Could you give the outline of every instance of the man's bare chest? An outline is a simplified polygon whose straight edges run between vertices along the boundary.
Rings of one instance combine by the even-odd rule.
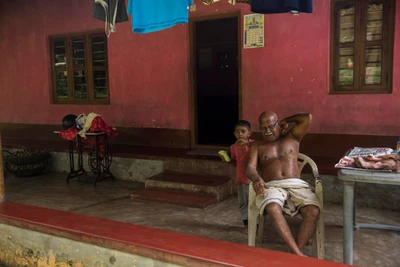
[[[285,139],[273,142],[264,144],[259,147],[259,161],[261,162],[265,162],[270,161],[274,159],[282,159],[294,157],[297,157],[299,150],[299,143],[296,141],[292,139]]]

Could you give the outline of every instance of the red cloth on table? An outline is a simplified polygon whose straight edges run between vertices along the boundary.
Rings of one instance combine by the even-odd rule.
[[[73,140],[75,139],[77,134],[78,134],[79,130],[75,128],[75,124],[74,126],[65,130],[59,132],[59,136],[64,139],[69,140]]]
[[[88,132],[91,133],[99,132],[103,132],[109,136],[117,136],[118,132],[114,129],[106,124],[103,119],[99,116],[97,116],[97,117],[93,119],[91,126]],[[67,140],[74,140],[79,132],[79,130],[74,126],[70,128],[65,130],[64,130],[59,133],[59,136]],[[82,143],[85,144],[89,145],[93,145],[96,143],[95,142],[94,138],[89,138],[85,137],[87,138],[82,138]],[[100,150],[103,151],[104,149],[103,145],[104,141],[104,136],[100,136],[100,145],[101,143]]]
[[[97,117],[93,119],[89,132],[103,132],[107,134],[109,136],[117,136],[118,134],[118,132],[111,127],[107,125],[101,117],[97,116]]]

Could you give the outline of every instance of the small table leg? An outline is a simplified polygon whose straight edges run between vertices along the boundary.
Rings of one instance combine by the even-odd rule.
[[[75,171],[74,162],[74,144],[73,140],[70,140],[68,141],[69,145],[69,157],[70,169],[70,173],[67,178],[66,182],[69,183],[69,180],[72,178]]]
[[[78,167],[79,171],[80,171],[84,170],[83,165],[83,149],[82,140],[80,136],[78,134],[77,138],[78,152]]]
[[[353,227],[354,229],[358,229],[357,226],[356,220],[357,208],[357,185],[358,184],[354,183],[354,190],[353,188],[354,193],[353,210]]]
[[[111,152],[109,150],[108,141],[108,137],[106,134],[104,137],[104,170],[103,170],[106,175],[107,178],[111,177],[111,179],[114,179],[114,177],[110,171],[111,162],[112,160],[111,156]]]
[[[343,260],[345,264],[353,264],[353,232],[355,211],[354,200],[354,182],[343,181],[343,209],[344,231],[343,240],[344,238],[343,247]]]
[[[93,185],[96,186],[96,183],[100,181],[109,178],[115,179],[114,178],[109,169],[111,164],[110,153],[108,149],[108,136],[106,135],[101,136],[103,137],[102,142],[100,142],[100,136],[96,136],[95,141],[95,152],[96,162],[95,171],[97,174],[96,178]]]
[[[93,185],[96,186],[97,180],[98,182],[101,178],[103,172],[101,168],[100,161],[100,147],[99,136],[96,136],[95,139],[95,145],[96,161],[96,165],[97,175]]]
[[[66,181],[68,185],[70,179],[77,177],[79,177],[78,178],[86,173],[85,169],[83,167],[82,148],[82,144],[80,136],[77,136],[76,140],[77,144],[78,160],[78,168],[79,169],[75,170],[74,151],[74,142],[73,140],[69,140],[69,154],[70,168],[70,172],[68,176]]]

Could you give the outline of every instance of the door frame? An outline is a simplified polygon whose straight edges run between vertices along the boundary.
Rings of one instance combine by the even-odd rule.
[[[221,14],[203,15],[196,16],[189,18],[189,59],[188,57],[189,65],[189,84],[190,124],[191,148],[218,149],[226,149],[230,146],[204,145],[198,144],[198,140],[197,135],[198,124],[196,116],[197,104],[197,99],[196,95],[197,91],[195,77],[196,73],[195,72],[194,66],[196,66],[196,55],[194,54],[195,36],[195,23],[200,21],[209,20],[213,20],[227,18],[237,18],[238,22],[238,57],[237,61],[238,67],[238,109],[239,113],[238,116],[240,120],[242,117],[242,73],[241,69],[242,63],[242,27],[241,12],[239,9],[238,11],[219,13]]]

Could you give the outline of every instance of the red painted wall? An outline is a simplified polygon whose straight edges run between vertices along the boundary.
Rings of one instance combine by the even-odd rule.
[[[189,129],[188,71],[187,73],[188,56],[187,52],[188,38],[187,25],[181,25],[152,34],[140,35],[132,33],[130,22],[117,25],[117,32],[111,35],[108,42],[108,49],[111,105],[60,105],[50,104],[51,94],[49,72],[49,53],[46,36],[57,34],[97,29],[104,30],[104,22],[92,19],[92,1],[86,0],[30,0],[18,0],[14,1],[0,1],[0,51],[4,51],[0,66],[0,122],[51,124],[60,124],[62,116],[69,113],[95,112],[103,116],[108,124],[130,127],[152,127]]]
[[[104,23],[93,19],[91,1],[69,0],[67,5],[65,1],[29,0],[0,1],[0,51],[4,52],[0,65],[0,122],[58,124],[62,116],[67,113],[96,112],[102,115],[108,123],[118,126],[172,128],[189,129],[188,48],[188,25],[179,25],[163,31],[142,35],[132,33],[130,22],[117,25],[117,32],[112,34],[109,40],[109,72],[111,92],[111,105],[101,106],[79,105],[50,105],[50,94],[47,37],[48,35],[104,28]],[[400,135],[400,117],[397,112],[400,108],[400,0],[397,3],[393,83],[393,93],[384,95],[329,95],[329,62],[330,0],[314,0],[314,13],[295,16],[284,14],[265,16],[265,34],[266,44],[264,48],[242,50],[242,87],[243,117],[257,126],[257,116],[264,110],[275,110],[282,117],[307,110],[315,116],[311,132],[386,135]],[[247,4],[230,5],[224,0],[208,6],[196,1],[197,10],[189,16],[199,16],[241,9],[243,15],[251,12]]]

